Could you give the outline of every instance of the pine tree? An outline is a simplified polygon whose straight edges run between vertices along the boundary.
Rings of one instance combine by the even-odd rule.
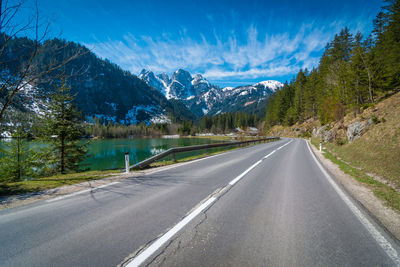
[[[12,139],[8,142],[5,143],[5,147],[1,151],[5,154],[0,160],[0,181],[7,182],[15,181],[19,181],[25,178],[32,177],[34,174],[33,170],[34,164],[34,153],[31,148],[30,148],[26,139],[27,135],[21,126],[17,126],[15,130],[12,134]]]
[[[43,119],[43,133],[42,138],[49,143],[49,146],[44,148],[43,154],[47,159],[50,166],[54,172],[65,174],[65,173],[73,171],[80,171],[81,163],[86,157],[87,151],[86,147],[87,143],[81,144],[81,138],[84,134],[84,130],[82,126],[80,114],[77,110],[73,102],[74,97],[70,93],[71,88],[67,87],[65,83],[60,86],[56,86],[55,91],[50,98],[50,105]]]

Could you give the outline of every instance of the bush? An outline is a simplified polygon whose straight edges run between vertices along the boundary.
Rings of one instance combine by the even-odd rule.
[[[336,139],[335,143],[337,144],[335,145],[341,146],[345,144],[346,144],[347,140],[342,138],[337,138],[339,139]]]
[[[303,138],[311,138],[312,134],[311,136],[311,133],[306,131],[307,132],[302,133],[301,136]]]
[[[376,124],[380,123],[380,120],[374,115],[373,114],[372,118],[371,118],[373,123]]]

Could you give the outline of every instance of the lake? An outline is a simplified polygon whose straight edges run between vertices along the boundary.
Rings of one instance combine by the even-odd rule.
[[[136,163],[173,147],[187,146],[223,142],[220,140],[215,140],[207,138],[141,138],[139,139],[104,139],[92,140],[89,145],[89,156],[85,162],[91,170],[99,170],[120,168],[124,168],[125,163],[124,162],[125,152],[129,152],[130,158],[130,165]],[[177,159],[202,153],[202,151],[194,151],[183,153],[175,155]]]
[[[173,147],[196,145],[223,142],[225,141],[217,140],[210,138],[138,138],[136,139],[95,139],[91,140],[88,146],[89,154],[87,159],[82,163],[86,164],[85,168],[90,168],[90,170],[103,170],[121,168],[121,169],[125,167],[125,152],[129,152],[130,158],[130,165],[136,163]],[[176,159],[200,154],[205,152],[203,151],[193,151],[191,152],[180,153],[176,155]],[[217,150],[223,150],[223,148],[219,148],[215,149],[210,149],[210,153]],[[2,143],[8,142],[4,140],[0,140],[0,148]],[[172,157],[166,157],[165,160],[170,160]],[[0,157],[4,156],[4,154],[0,152]]]

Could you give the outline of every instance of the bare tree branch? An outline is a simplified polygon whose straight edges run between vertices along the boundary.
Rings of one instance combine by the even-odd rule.
[[[35,6],[34,15],[25,23],[17,22],[16,18],[24,3],[23,1],[9,7],[7,0],[3,6],[3,1],[0,0],[0,57],[8,57],[4,54],[10,46],[10,41],[25,32],[30,32],[33,36],[32,47],[23,48],[23,52],[28,51],[27,55],[23,54],[28,60],[21,60],[11,58],[8,62],[6,61],[0,62],[0,66],[6,66],[7,63],[14,63],[18,62],[19,65],[15,73],[8,73],[8,77],[5,73],[0,73],[0,76],[5,75],[7,77],[0,77],[0,93],[4,97],[3,104],[0,108],[0,122],[2,121],[5,112],[12,102],[13,98],[28,84],[33,84],[42,79],[59,79],[61,75],[58,71],[62,69],[69,63],[88,52],[78,49],[70,55],[63,54],[61,60],[57,60],[56,56],[46,65],[44,69],[35,65],[35,60],[40,56],[49,51],[49,50],[58,55],[59,51],[66,51],[68,44],[60,46],[51,47],[46,39],[48,38],[50,23],[46,23],[45,25],[41,25],[40,20],[40,16],[37,1],[35,1]],[[5,70],[6,68],[1,67],[0,70]],[[71,73],[71,75],[76,75],[76,73]]]

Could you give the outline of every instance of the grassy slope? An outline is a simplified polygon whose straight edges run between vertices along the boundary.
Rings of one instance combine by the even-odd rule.
[[[395,210],[400,211],[400,194],[391,187],[387,185],[375,180],[371,177],[361,170],[352,166],[345,162],[339,159],[328,150],[324,148],[324,157],[330,160],[334,163],[339,166],[342,171],[351,176],[356,180],[364,184],[370,188],[377,197],[385,201],[386,204]],[[311,142],[318,150],[319,146],[319,139],[313,138],[312,137]]]
[[[353,114],[348,114],[341,123],[347,126],[351,123],[357,121],[361,121],[365,122],[369,119],[375,117],[377,122],[367,127],[364,134],[353,142],[342,145],[337,145],[333,143],[325,143],[326,150],[324,156],[340,167],[342,171],[350,175],[360,182],[371,188],[375,195],[384,200],[388,206],[389,206],[400,212],[400,102],[400,93],[396,93],[390,97],[365,110],[361,114],[354,118]],[[302,137],[302,133],[311,133],[313,128],[321,127],[319,121],[316,120],[290,126],[274,126],[268,133],[272,135],[278,135],[292,137]],[[312,138],[312,143],[318,147],[319,142],[319,138]],[[330,128],[334,128],[333,124]]]
[[[371,125],[366,133],[353,142],[340,146],[335,145],[330,143],[326,144],[329,149],[351,165],[358,168],[367,173],[372,173],[379,176],[393,184],[395,188],[400,189],[400,92],[366,110],[360,115],[366,117],[376,116],[381,122]]]

